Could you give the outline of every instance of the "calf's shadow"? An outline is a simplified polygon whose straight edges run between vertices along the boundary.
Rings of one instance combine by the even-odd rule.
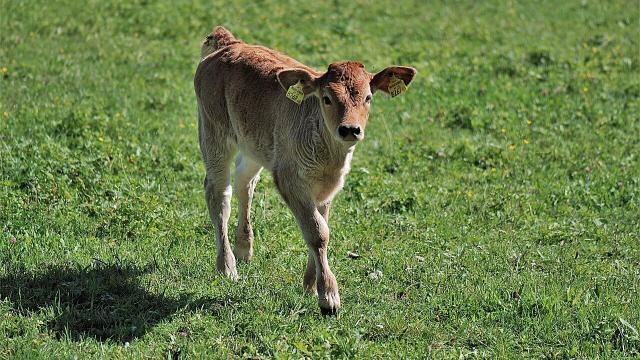
[[[33,274],[23,271],[14,271],[5,276],[0,277],[0,299],[8,299],[14,312],[22,316],[29,316],[42,310],[52,309],[54,318],[46,323],[47,328],[58,337],[69,336],[74,342],[89,337],[102,341],[128,342],[143,335],[157,324],[180,310],[206,309],[214,312],[234,300],[205,298],[193,299],[184,294],[177,298],[149,292],[140,285],[138,278],[148,270],[127,266],[122,266],[100,263],[95,263],[86,268],[62,267],[51,267]]]

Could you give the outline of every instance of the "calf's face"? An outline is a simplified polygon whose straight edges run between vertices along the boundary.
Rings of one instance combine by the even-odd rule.
[[[400,79],[407,87],[416,74],[416,70],[412,68],[395,66],[389,67],[375,74],[368,73],[362,64],[357,62],[342,62],[330,64],[325,74],[315,75],[303,69],[287,69],[279,71],[277,75],[278,80],[285,91],[291,86],[300,82],[305,96],[316,96],[319,100],[320,108],[326,127],[338,141],[350,146],[363,139],[373,94],[379,90],[386,94],[390,93],[390,86],[395,79]]]

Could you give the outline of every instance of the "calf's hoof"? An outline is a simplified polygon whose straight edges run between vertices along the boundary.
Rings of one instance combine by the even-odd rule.
[[[340,298],[338,292],[326,293],[324,297],[319,297],[318,303],[322,314],[324,315],[333,316],[337,315],[337,313],[341,305],[340,302]]]
[[[252,259],[253,255],[253,248],[250,246],[244,246],[236,244],[234,248],[233,252],[237,260],[241,261],[248,262]]]
[[[235,258],[233,254],[229,252],[229,254],[225,256],[226,255],[218,256],[216,263],[216,268],[224,275],[234,281],[238,279],[238,275],[236,267],[236,262]]]
[[[253,256],[253,242],[254,238],[253,231],[250,225],[247,225],[243,227],[239,227],[236,233],[236,240],[235,245],[233,251],[237,260],[249,262]]]
[[[321,313],[324,316],[337,316],[338,311],[337,309],[321,308],[320,307]]]

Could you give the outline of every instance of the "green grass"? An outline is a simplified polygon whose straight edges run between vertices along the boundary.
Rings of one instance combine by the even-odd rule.
[[[230,4],[157,1],[21,2],[8,0],[0,5],[0,354],[0,358],[99,357],[109,358],[214,357],[459,358],[463,357],[538,358],[632,358],[640,356],[640,4],[636,1],[447,2],[377,1],[335,2],[235,1]],[[254,199],[255,262],[239,266],[240,280],[235,284],[216,274],[213,236],[203,197],[203,170],[197,145],[195,103],[192,81],[202,38],[217,24],[223,24],[245,41],[271,46],[321,70],[336,60],[362,60],[372,72],[394,63],[417,67],[419,74],[407,93],[397,98],[375,97],[366,141],[357,147],[348,182],[333,204],[330,261],[339,283],[344,308],[338,318],[322,318],[314,299],[301,291],[307,252],[293,218],[277,194],[270,175],[263,175]],[[361,259],[349,259],[349,250],[361,254]],[[370,279],[373,271],[382,271],[382,278]]]

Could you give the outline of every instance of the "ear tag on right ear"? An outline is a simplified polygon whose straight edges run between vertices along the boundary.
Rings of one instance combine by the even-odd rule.
[[[289,87],[285,96],[297,104],[300,105],[304,98],[303,86],[301,82],[299,80],[297,83]]]
[[[407,90],[407,88],[403,80],[402,80],[394,75],[393,74],[389,82],[388,89],[391,96],[391,97],[395,97],[399,95]]]

